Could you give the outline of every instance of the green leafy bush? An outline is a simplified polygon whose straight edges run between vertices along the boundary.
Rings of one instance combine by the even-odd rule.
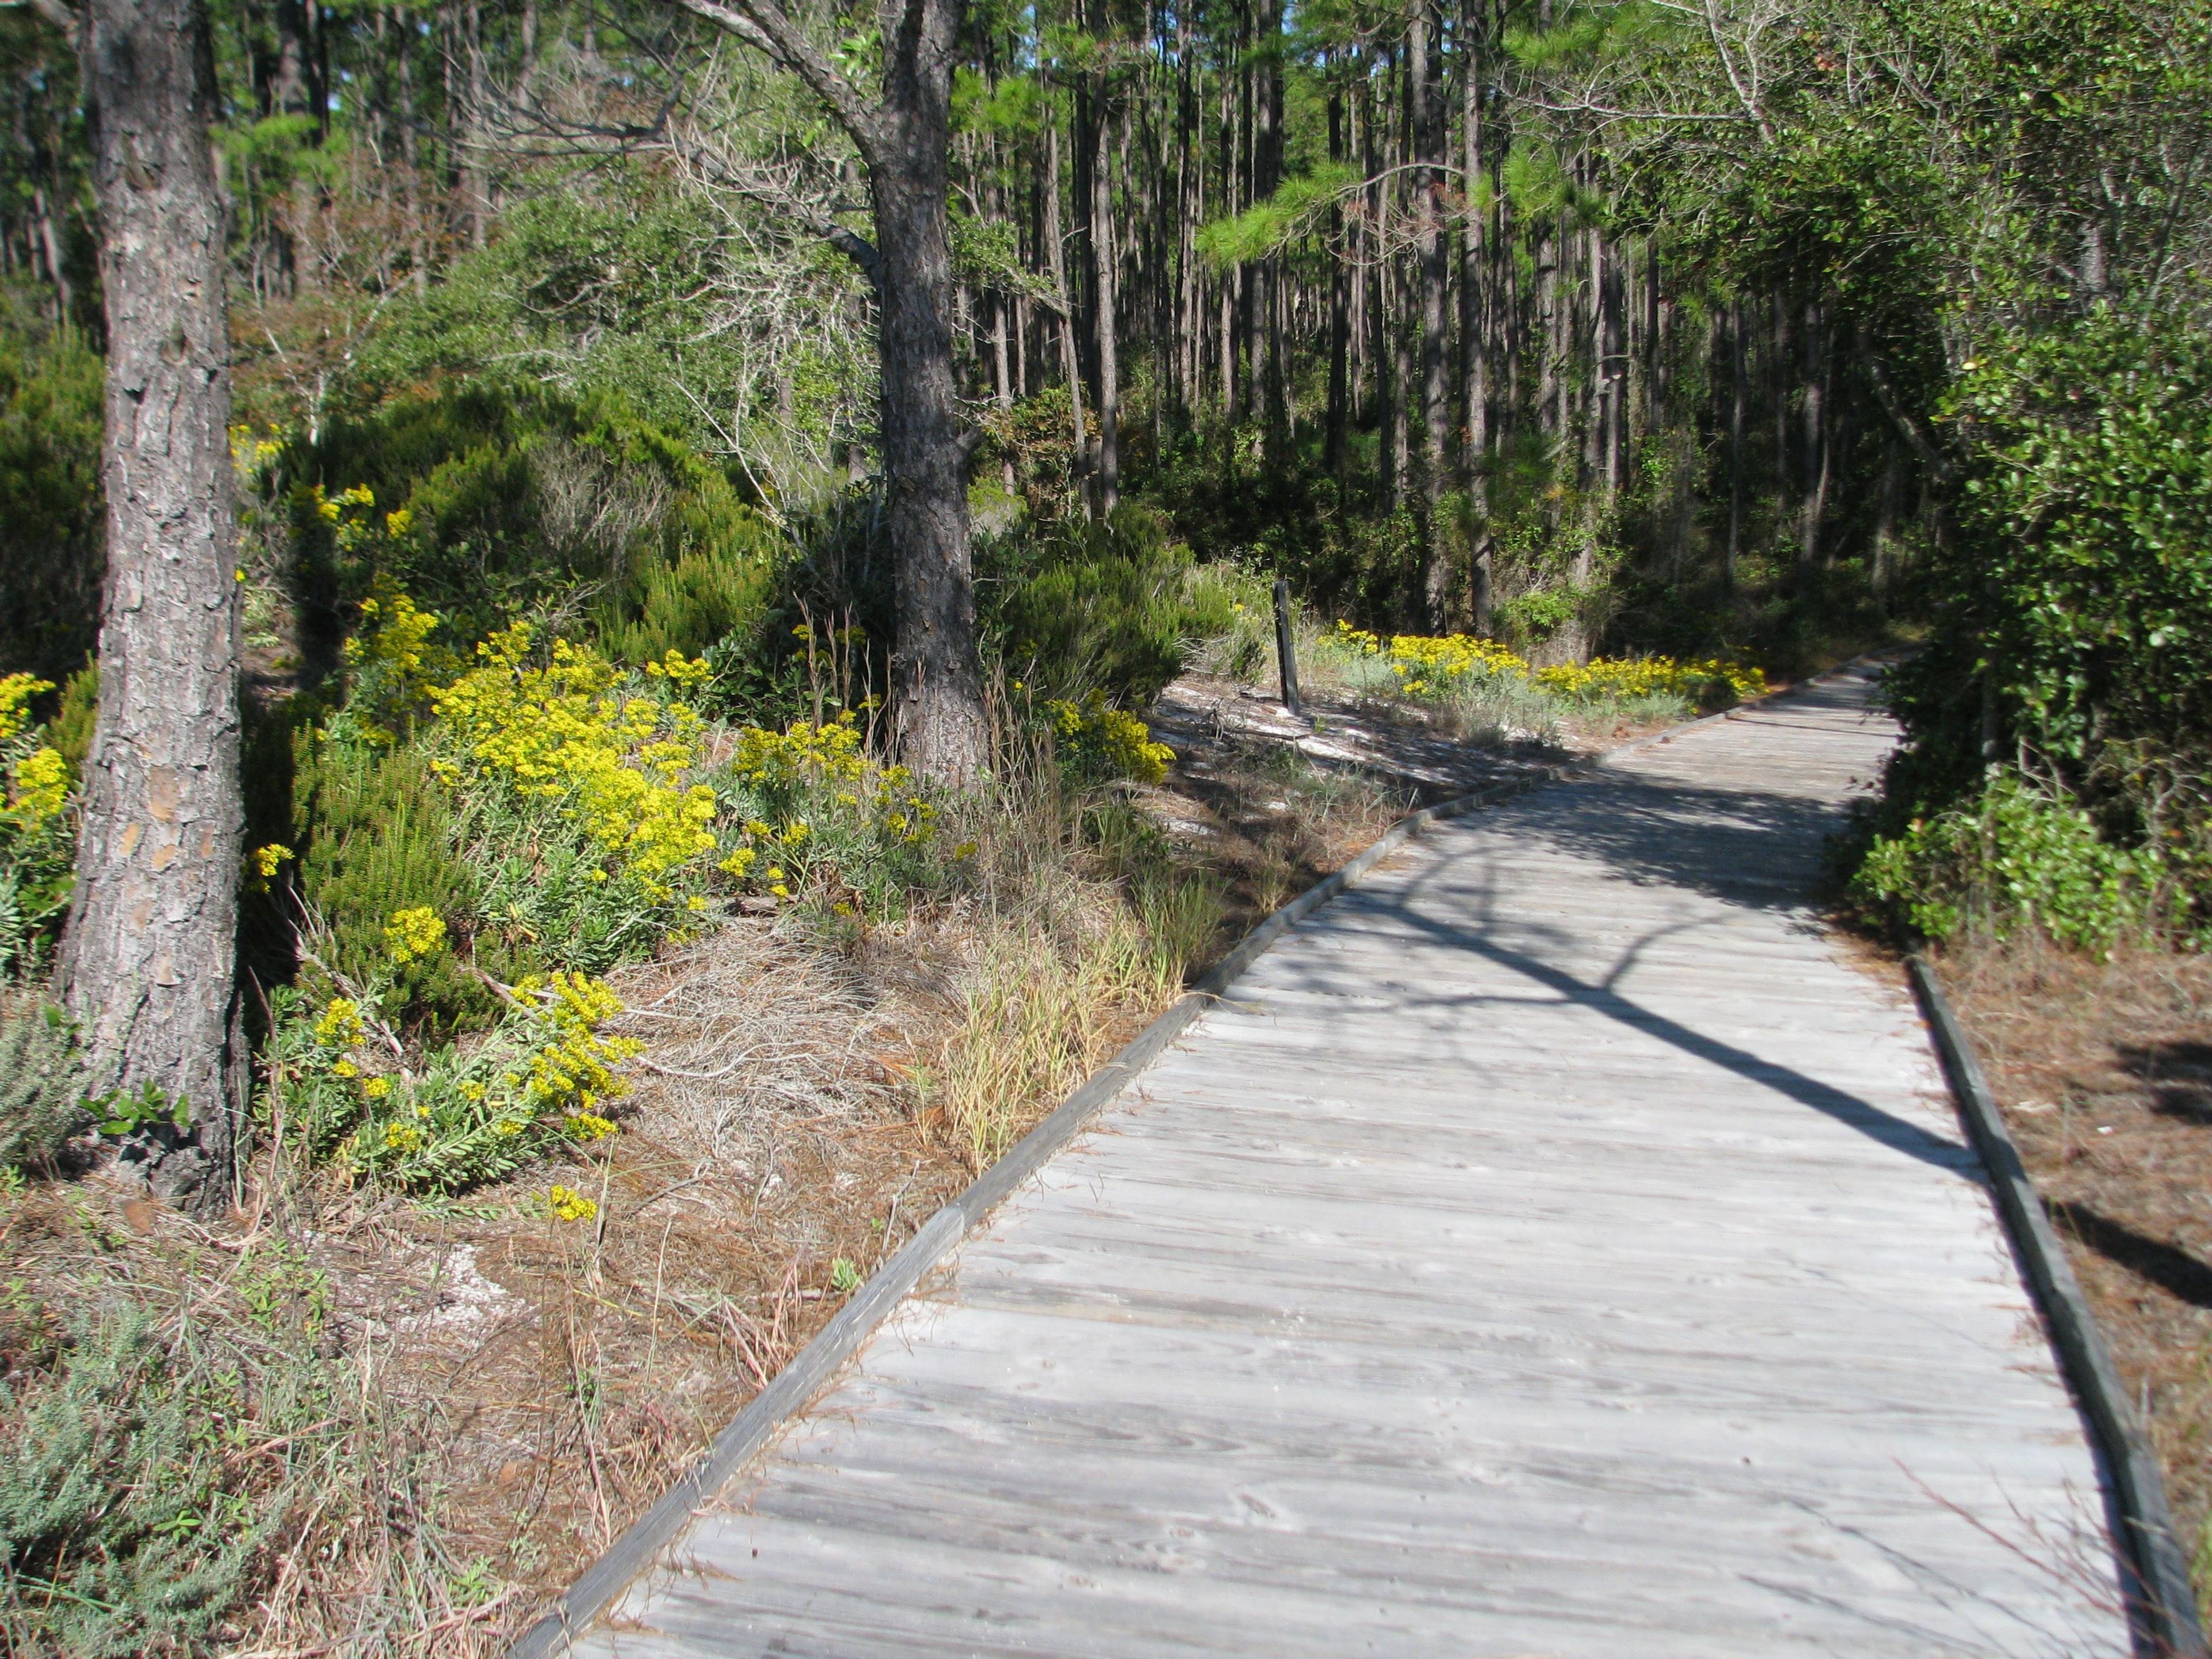
[[[1992,340],[1960,380],[1954,410],[1972,455],[1958,509],[1959,532],[1935,569],[1942,618],[1928,648],[1892,678],[1913,746],[1893,780],[1903,805],[1916,811],[1975,788],[1990,738],[2008,750],[2020,743],[2060,764],[2078,787],[2106,744],[2147,739],[2185,752],[2212,730],[2212,333],[2175,318],[2100,313]]]
[[[2067,947],[2098,952],[2179,916],[2159,850],[2113,846],[2101,836],[2092,815],[2068,797],[2008,770],[1993,771],[1980,794],[1965,805],[1912,821],[1899,836],[1875,836],[1850,882],[1850,895],[1863,912],[1881,921],[1942,942],[1969,932],[2001,939],[2024,927],[2035,927]]]

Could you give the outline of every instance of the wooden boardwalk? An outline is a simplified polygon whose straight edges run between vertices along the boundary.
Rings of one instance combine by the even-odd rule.
[[[1894,738],[1849,675],[1612,758],[1589,775],[1439,826],[1286,937],[880,1331],[834,1388],[575,1646],[592,1656],[1396,1656],[1718,1659],[1729,1655],[2097,1656],[2127,1653],[2095,1468],[1902,984],[1856,963],[1802,906],[1823,836]]]

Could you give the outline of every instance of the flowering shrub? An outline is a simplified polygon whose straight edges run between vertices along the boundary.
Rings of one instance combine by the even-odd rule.
[[[422,610],[381,574],[376,578],[370,598],[362,601],[362,630],[346,641],[343,653],[354,677],[348,712],[361,723],[362,734],[370,742],[389,745],[427,709],[435,689],[449,681],[459,668],[453,653],[430,641],[442,618]]]
[[[52,688],[51,683],[20,672],[0,678],[0,778],[4,778],[4,800],[0,800],[0,975],[8,973],[41,946],[45,935],[66,906],[73,883],[74,839],[64,809],[71,782],[64,756],[44,742],[42,730],[30,723],[28,708],[31,699]]]
[[[1721,707],[1766,692],[1764,672],[1735,659],[1717,658],[1687,663],[1665,657],[1605,659],[1539,669],[1498,642],[1462,635],[1443,636],[1395,635],[1389,640],[1339,622],[1334,638],[1337,646],[1358,657],[1380,660],[1395,677],[1397,693],[1411,699],[1437,701],[1497,679],[1524,684],[1564,701],[1587,704],[1671,696],[1699,707]]]
[[[655,902],[672,896],[684,866],[696,866],[716,847],[714,793],[684,781],[697,757],[698,714],[682,701],[623,692],[617,668],[588,647],[556,638],[547,667],[526,666],[535,631],[527,622],[516,623],[478,647],[479,665],[431,696],[451,757],[434,764],[451,780],[469,770],[498,778],[523,799],[548,801],[586,830],[611,866],[621,868]],[[672,651],[647,674],[647,684],[656,688],[695,684],[710,671]]]
[[[783,900],[805,884],[845,890],[872,908],[887,908],[896,892],[923,878],[926,853],[934,841],[940,809],[903,766],[882,764],[868,755],[855,713],[848,709],[830,721],[795,721],[781,733],[751,725],[738,728],[730,768],[733,797],[744,807],[720,868],[743,885]]]
[[[1698,707],[1723,707],[1765,694],[1768,686],[1762,671],[1737,660],[1717,658],[1691,662],[1656,657],[1620,660],[1595,659],[1580,665],[1565,665],[1537,671],[1532,678],[1540,689],[1575,702],[1623,702],[1654,696],[1677,696]]]
[[[1061,757],[1081,773],[1127,778],[1150,786],[1163,781],[1167,764],[1175,758],[1173,750],[1152,740],[1149,727],[1139,718],[1109,706],[1102,692],[1094,690],[1079,703],[1065,700],[1049,700],[1044,706]]]
[[[555,1150],[615,1134],[617,1127],[599,1109],[627,1090],[617,1068],[642,1047],[633,1039],[607,1036],[600,1029],[623,1007],[611,987],[585,975],[556,972],[542,983],[526,981],[514,988],[514,1006],[482,1044],[465,1052],[453,1044],[431,1051],[413,1068],[398,1063],[396,1045],[375,1022],[374,1001],[334,996],[316,1013],[301,992],[288,989],[277,994],[279,1019],[272,1045],[272,1081],[302,1120],[300,1130],[314,1155],[331,1157],[354,1177],[404,1190],[450,1192],[502,1176]]]

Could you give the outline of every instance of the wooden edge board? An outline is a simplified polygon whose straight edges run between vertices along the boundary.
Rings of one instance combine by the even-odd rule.
[[[2115,1540],[2123,1565],[2130,1622],[2140,1659],[2207,1659],[2208,1649],[2185,1560],[2178,1543],[2159,1466],[2128,1402],[2125,1386],[1961,1028],[1926,959],[1916,951],[1908,959],[1909,970],[1946,1075],[1988,1176],[2002,1215],[2048,1327],[2063,1369],[2088,1423],[2110,1480],[2122,1535]]]
[[[1492,805],[1565,776],[1565,768],[1551,767],[1410,814],[1398,821],[1369,848],[1257,925],[1215,966],[969,1186],[938,1212],[858,1289],[842,1309],[728,1425],[678,1482],[579,1577],[554,1607],[508,1647],[506,1659],[551,1659],[572,1650],[572,1640],[647,1570],[705,1504],[763,1449],[787,1419],[802,1411],[929,1272],[953,1250],[968,1232],[1069,1142],[1274,942],[1429,825]]]

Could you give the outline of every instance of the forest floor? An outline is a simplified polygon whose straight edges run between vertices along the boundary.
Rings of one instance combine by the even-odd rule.
[[[0,1355],[46,1339],[9,1325],[9,1307],[87,1303],[122,1286],[150,1307],[181,1297],[179,1318],[230,1316],[245,1336],[285,1297],[312,1301],[324,1358],[356,1378],[348,1475],[375,1500],[331,1507],[381,1516],[381,1534],[332,1540],[323,1571],[279,1573],[233,1651],[268,1659],[340,1650],[466,1656],[495,1653],[637,1516],[886,1256],[976,1173],[981,1159],[932,1099],[993,936],[957,902],[884,925],[827,933],[796,914],[740,914],[704,936],[610,976],[629,1008],[608,1030],[642,1040],[617,1134],[507,1182],[447,1200],[378,1195],[284,1164],[283,1123],[273,1124],[240,1211],[212,1227],[165,1208],[112,1174],[21,1188],[0,1201],[0,1235],[21,1277],[0,1316]],[[1260,689],[1194,676],[1171,686],[1152,713],[1155,731],[1178,755],[1164,782],[1127,793],[1222,902],[1199,972],[1263,916],[1363,849],[1407,810],[1601,748],[1629,731],[1565,729],[1555,744],[1455,742],[1414,712],[1322,693],[1295,723]],[[1060,1076],[1087,1074],[1158,1012],[1158,1002],[1122,994],[1085,1006]],[[1013,1103],[1004,1133],[1017,1137],[1058,1102],[1058,1084]],[[1108,908],[1124,901],[1103,871],[1067,902]],[[589,1200],[580,1220],[548,1209],[549,1181]]]
[[[2026,934],[2006,944],[1956,950],[1936,957],[1937,970],[1977,1048],[1996,1097],[2160,1455],[2184,1555],[2190,1560],[2200,1601],[2212,1609],[2212,960],[2165,952],[2120,951],[2103,963],[2063,952]]]

